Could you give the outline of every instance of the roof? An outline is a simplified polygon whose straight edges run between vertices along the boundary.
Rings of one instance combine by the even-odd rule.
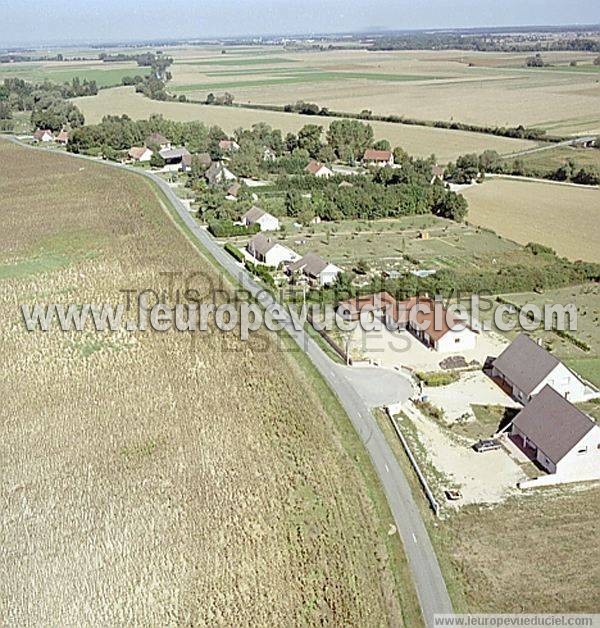
[[[228,195],[235,197],[237,197],[238,194],[241,188],[241,184],[236,182],[236,183],[232,184],[227,190]]]
[[[444,167],[436,165],[432,165],[431,168],[431,172],[432,176],[442,178],[444,175],[445,171]]]
[[[310,173],[315,174],[320,170],[326,166],[320,162],[313,160],[311,160],[308,164],[305,169],[305,171]]]
[[[554,463],[556,464],[578,444],[596,425],[594,421],[563,397],[550,386],[546,385],[514,419],[513,425],[530,440]]]
[[[395,299],[389,292],[386,291],[353,298],[345,301],[339,302],[338,307],[343,307],[352,317],[360,313],[363,307],[381,307],[386,309],[390,306],[395,307],[397,303]]]
[[[516,387],[528,395],[560,364],[559,360],[522,332],[493,362],[493,366],[505,376]]]
[[[456,329],[461,330],[470,326],[462,319],[449,313],[441,302],[437,303],[429,297],[416,297],[412,297],[404,301],[399,301],[395,314],[397,322],[406,324],[410,320],[411,324],[418,329],[424,331],[431,339],[435,341],[439,340],[449,332]],[[413,308],[417,308],[414,313]]]
[[[34,133],[33,137],[36,139],[40,139],[47,133],[51,135],[53,135],[52,131],[48,129],[37,129]]]
[[[248,244],[247,248],[252,254],[256,256],[257,254],[263,256],[277,244],[273,239],[261,232],[259,232],[251,238]]]
[[[128,154],[131,158],[138,160],[147,152],[145,151],[149,151],[152,153],[147,147],[143,146],[141,147],[133,147],[129,149]]]
[[[256,206],[252,206],[242,217],[244,219],[249,223],[254,223],[266,214],[265,211]]]
[[[309,252],[299,260],[288,265],[288,270],[292,272],[299,270],[302,270],[307,275],[314,277],[318,277],[320,273],[330,264],[314,253]]]
[[[223,149],[224,150],[228,150],[234,147],[236,147],[239,145],[233,140],[225,139],[219,141],[219,148]]]
[[[389,161],[392,156],[392,152],[387,150],[366,149],[364,153],[363,159],[366,161]]]
[[[163,135],[157,132],[153,132],[153,133],[149,135],[146,139],[146,144],[156,144],[161,145],[170,143]]]
[[[173,159],[181,159],[185,156],[190,155],[189,151],[184,147],[183,148],[169,149],[163,149],[159,151],[161,157],[166,160]]]
[[[192,161],[192,155],[188,152],[188,153],[183,155],[182,158],[182,164],[183,164],[188,167],[191,167]]]
[[[205,176],[209,182],[216,181],[219,175],[221,175],[223,179],[233,179],[237,178],[226,168],[222,162],[217,161],[212,163],[205,173],[204,177]],[[228,174],[230,175],[228,178]]]
[[[56,138],[60,143],[62,141],[67,142],[69,139],[69,133],[66,129],[62,129]]]

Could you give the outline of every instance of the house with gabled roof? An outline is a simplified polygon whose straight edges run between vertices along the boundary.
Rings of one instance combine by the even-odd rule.
[[[547,483],[543,479],[524,483],[530,486],[559,481],[575,481],[600,479],[600,426],[556,391],[552,386],[546,384],[516,416],[511,424],[511,435],[527,454],[549,473],[558,476]]]
[[[277,231],[280,227],[279,220],[274,216],[256,206],[252,206],[241,218],[242,225],[251,226],[255,224],[259,225],[261,231]]]
[[[130,148],[128,152],[128,156],[132,161],[143,162],[149,162],[154,152],[145,146],[141,147],[134,147]]]
[[[148,146],[158,146],[160,150],[169,149],[171,148],[171,144],[168,139],[158,132],[154,132],[146,138],[145,143]]]
[[[281,244],[272,238],[262,233],[258,233],[251,238],[246,248],[249,254],[257,261],[276,268],[281,264],[287,262],[292,262],[298,260],[300,256],[291,249]]]
[[[574,372],[569,369],[557,358],[525,334],[521,333],[491,364],[491,376],[519,402],[526,404],[548,384],[555,389],[559,394],[573,402],[581,401],[590,397],[591,390]]]
[[[61,144],[63,145],[67,145],[69,141],[70,135],[69,131],[63,128],[56,137],[56,142]]]
[[[209,185],[213,186],[228,183],[237,179],[236,175],[229,170],[222,162],[217,161],[212,163],[206,171],[204,175]]]
[[[224,140],[220,140],[218,145],[220,150],[224,152],[231,153],[238,151],[240,148],[239,144],[234,140],[226,139],[222,139]]]
[[[187,169],[191,167],[191,155],[185,147],[181,148],[174,148],[176,149],[170,148],[165,148],[159,151],[159,155],[164,159],[165,165],[164,170],[178,170],[187,171]]]
[[[362,160],[364,165],[375,166],[390,166],[394,165],[394,156],[392,151],[388,150],[366,149],[363,155],[363,159]]]
[[[54,140],[54,135],[50,129],[36,129],[33,135],[33,139],[37,142],[50,142]]]
[[[287,265],[286,270],[287,274],[292,275],[295,273],[301,273],[320,286],[324,286],[332,284],[339,274],[343,272],[341,268],[325,260],[313,252],[309,252],[297,261]]]
[[[328,178],[334,175],[333,171],[323,164],[315,160],[311,160],[305,168],[305,172],[319,178]]]

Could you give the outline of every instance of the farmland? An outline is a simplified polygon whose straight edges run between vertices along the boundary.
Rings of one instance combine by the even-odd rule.
[[[583,167],[593,167],[600,168],[600,150],[594,149],[579,149],[568,146],[559,146],[525,155],[519,158],[523,161],[525,168],[543,176],[543,175],[554,172],[568,160],[571,160],[574,164],[574,170],[576,171]]]
[[[69,82],[77,76],[80,80],[96,81],[98,87],[103,87],[120,85],[124,76],[145,75],[149,73],[150,68],[137,66],[134,62],[127,63],[77,62],[27,63],[0,65],[0,82],[5,78],[13,78],[17,77],[31,81],[41,81],[48,80],[58,83]]]
[[[171,89],[197,99],[205,98],[209,91],[227,89],[233,93],[237,102],[282,105],[299,100],[314,102],[336,111],[359,112],[366,108],[376,114],[393,114],[421,119],[452,121],[483,125],[535,126],[556,134],[594,133],[600,131],[598,72],[591,63],[593,55],[582,52],[545,53],[544,60],[552,65],[544,68],[524,68],[526,54],[449,51],[396,51],[334,50],[318,52],[289,51],[274,48],[264,57],[258,57],[255,50],[225,60],[215,49],[176,51]],[[569,61],[578,61],[577,67],[570,67]],[[270,58],[276,59],[272,64],[265,61]]]
[[[144,119],[153,114],[161,114],[166,118],[182,121],[199,120],[209,125],[216,124],[229,133],[240,127],[247,128],[258,122],[265,122],[285,132],[296,132],[304,125],[317,123],[327,127],[333,118],[317,118],[310,116],[271,111],[264,111],[232,107],[208,106],[186,103],[152,101],[135,92],[132,87],[121,87],[102,91],[96,96],[73,99],[84,114],[87,123],[99,122],[104,115],[116,115],[127,114],[133,119]],[[376,139],[387,139],[394,145],[399,145],[412,155],[426,157],[434,153],[439,161],[444,163],[468,152],[481,152],[487,148],[503,153],[511,153],[535,146],[534,142],[475,133],[372,121],[372,125]]]
[[[418,608],[397,534],[388,536],[391,518],[369,462],[339,405],[303,359],[285,355],[275,336],[262,331],[248,344],[212,328],[200,338],[177,332],[93,333],[26,333],[17,303],[114,303],[123,299],[123,288],[178,288],[190,273],[198,272],[193,286],[205,293],[211,284],[228,290],[208,263],[169,219],[165,204],[144,178],[54,154],[28,151],[0,141],[0,213],[3,223],[0,262],[0,314],[3,319],[0,390],[6,408],[0,451],[3,505],[0,574],[0,615],[11,624],[241,624],[419,624]],[[165,273],[179,273],[170,287]]]
[[[493,178],[464,190],[463,194],[469,202],[469,222],[492,229],[501,235],[521,243],[538,242],[554,248],[558,254],[569,258],[595,262],[600,262],[600,190],[596,188],[588,189],[558,183],[497,178]]]

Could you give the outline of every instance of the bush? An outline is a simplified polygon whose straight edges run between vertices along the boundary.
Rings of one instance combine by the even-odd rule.
[[[443,371],[441,372],[416,372],[415,374],[418,379],[426,385],[431,387],[444,386],[455,382],[459,380],[460,376],[457,371]]]
[[[253,234],[257,233],[260,229],[259,225],[254,225],[250,227],[235,224],[230,220],[213,220],[208,223],[208,231],[215,237],[232,237]]]
[[[245,260],[245,256],[236,246],[231,243],[226,243],[224,247],[225,250],[234,257],[237,261],[242,262]]]

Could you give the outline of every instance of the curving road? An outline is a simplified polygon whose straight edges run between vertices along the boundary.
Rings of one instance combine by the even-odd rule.
[[[308,356],[339,399],[369,454],[384,489],[391,512],[402,540],[425,621],[428,626],[433,625],[433,614],[449,614],[453,612],[451,601],[430,539],[406,478],[370,409],[370,398],[361,395],[350,380],[356,375],[349,377],[345,368],[335,364],[304,330],[297,330],[286,310],[282,310],[280,320],[282,326]],[[245,269],[239,266],[236,262],[193,218],[170,187],[164,180],[150,172],[133,169],[121,164],[107,164],[113,167],[124,169],[150,179],[162,190],[174,209],[184,222],[191,232],[222,268],[226,271],[265,308],[277,307],[277,303],[272,295],[264,290]],[[410,384],[399,374],[394,374],[405,382],[402,386],[399,379],[398,401],[409,394]],[[22,143],[16,138],[10,138],[16,143],[33,150],[47,150],[40,147],[32,147]],[[99,162],[95,158],[65,153],[71,157]]]

